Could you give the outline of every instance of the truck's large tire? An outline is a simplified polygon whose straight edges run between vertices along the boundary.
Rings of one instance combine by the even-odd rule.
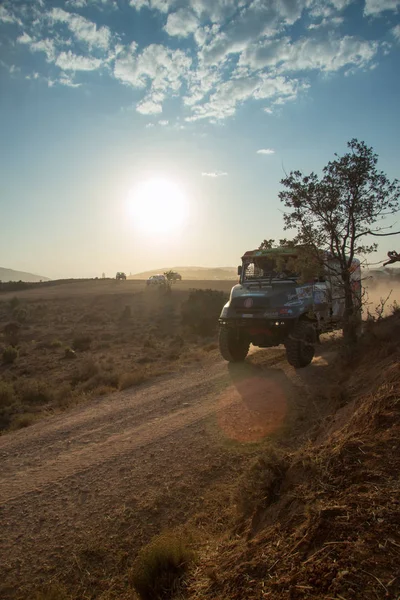
[[[287,359],[290,365],[296,368],[304,368],[310,364],[315,354],[315,345],[317,338],[314,326],[309,322],[304,320],[302,321],[298,321],[292,331],[289,335],[285,342],[286,352]]]
[[[229,362],[240,362],[244,361],[248,353],[250,344],[248,340],[241,334],[238,335],[236,330],[225,327],[221,327],[219,333],[219,346],[222,357]]]

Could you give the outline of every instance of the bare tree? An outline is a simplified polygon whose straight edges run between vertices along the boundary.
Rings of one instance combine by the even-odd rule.
[[[399,211],[400,187],[398,180],[390,181],[385,174],[377,169],[378,158],[372,148],[353,138],[347,145],[349,151],[341,157],[335,154],[335,159],[325,166],[321,177],[314,173],[305,176],[299,171],[290,172],[281,182],[285,189],[279,193],[279,197],[289,211],[284,215],[285,229],[296,229],[295,241],[306,248],[316,261],[323,262],[325,256],[320,250],[328,251],[339,266],[345,304],[345,311],[343,329],[345,341],[351,344],[356,340],[355,300],[352,291],[351,273],[353,261],[356,255],[365,255],[377,250],[377,243],[369,244],[365,238],[370,234],[375,234],[381,230],[378,225],[384,218]]]

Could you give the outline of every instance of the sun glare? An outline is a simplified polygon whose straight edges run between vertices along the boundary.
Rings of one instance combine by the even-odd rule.
[[[130,190],[128,197],[128,203],[129,211],[137,227],[142,230],[149,233],[165,233],[175,231],[182,226],[187,216],[187,200],[183,191],[177,184],[170,180],[158,178],[159,179],[150,179],[142,182]]]

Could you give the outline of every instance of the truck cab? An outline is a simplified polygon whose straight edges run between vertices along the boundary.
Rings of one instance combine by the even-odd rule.
[[[296,247],[292,248],[281,247],[264,250],[259,249],[246,252],[242,258],[242,264],[238,267],[239,283],[232,288],[229,300],[222,310],[219,320],[219,343],[222,356],[230,362],[243,361],[247,355],[250,344],[265,348],[285,344],[288,363],[297,368],[305,367],[311,362],[315,351],[315,344],[320,333],[339,329],[344,312],[344,301],[340,270],[334,259],[327,253],[323,253],[322,268],[305,282],[295,270],[300,251]],[[351,275],[354,294],[361,295],[361,283],[360,264],[358,260],[353,260]]]

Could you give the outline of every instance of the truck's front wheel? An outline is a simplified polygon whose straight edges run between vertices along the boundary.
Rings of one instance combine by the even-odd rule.
[[[219,346],[222,357],[229,362],[239,362],[244,361],[248,353],[250,344],[246,337],[242,333],[226,327],[221,327],[219,334]]]
[[[314,345],[316,341],[316,333],[312,324],[306,321],[298,321],[285,342],[287,359],[290,365],[296,368],[303,368],[309,365],[314,357],[315,349]]]

